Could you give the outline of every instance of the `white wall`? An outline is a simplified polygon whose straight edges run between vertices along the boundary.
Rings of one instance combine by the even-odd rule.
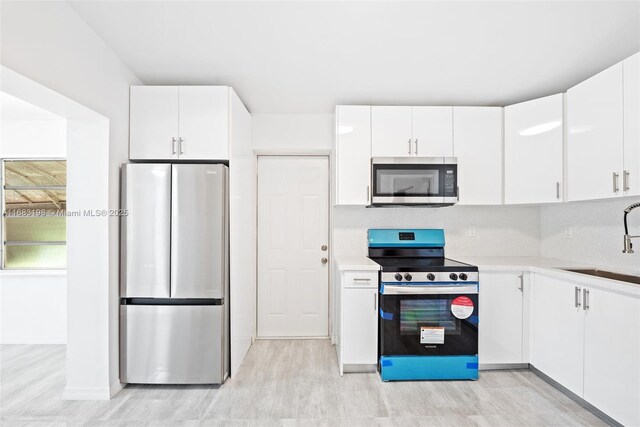
[[[57,272],[50,274],[5,271],[0,271],[0,326],[0,344],[64,344],[66,340],[66,272]],[[45,157],[66,158],[66,120],[61,118],[56,120],[2,120],[0,127],[0,158],[40,158]]]
[[[540,230],[539,207],[491,206],[457,206],[442,208],[373,208],[340,206],[334,208],[334,255],[366,255],[367,251],[366,231],[370,228],[445,228],[446,252],[447,257],[478,256],[538,256]],[[468,236],[468,226],[475,226],[476,237]]]
[[[308,150],[329,150],[333,149],[334,131],[334,116],[330,114],[253,114],[253,148],[260,153],[267,153],[271,151],[281,151],[292,152]]]
[[[58,120],[15,120],[7,121],[3,120],[0,129],[0,158],[62,158],[66,157],[66,120],[62,119]]]
[[[66,2],[57,1],[45,2],[21,2],[3,1],[1,7],[1,60],[3,65],[99,113],[109,119],[109,147],[106,155],[109,160],[108,176],[109,182],[108,206],[116,209],[119,205],[119,165],[127,160],[128,134],[128,115],[129,85],[142,83]],[[111,385],[118,382],[118,255],[119,249],[118,218],[109,218],[108,228],[109,250],[108,296],[109,302],[108,349],[108,374]],[[88,139],[84,142],[90,147],[92,140]],[[95,336],[94,340],[99,341],[101,337]],[[90,347],[91,341],[84,344]],[[96,151],[93,155],[102,155]]]
[[[66,274],[27,275],[2,272],[0,276],[0,332],[0,344],[66,344],[67,329],[66,318],[67,314],[66,291]]]
[[[582,262],[603,268],[615,268],[640,273],[640,240],[636,239],[634,243],[636,254],[623,254],[623,212],[626,207],[633,203],[640,201],[639,197],[622,199],[574,202],[541,207],[541,253],[545,256]],[[629,214],[628,219],[630,235],[640,235],[640,210],[635,210]],[[572,239],[565,238],[565,227],[572,227]]]

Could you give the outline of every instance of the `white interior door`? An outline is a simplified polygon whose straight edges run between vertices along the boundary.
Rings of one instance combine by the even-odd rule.
[[[328,337],[328,278],[329,264],[321,262],[323,258],[329,259],[329,251],[321,249],[328,244],[328,215],[329,209],[328,186],[328,158],[311,156],[260,156],[258,163],[258,337]]]

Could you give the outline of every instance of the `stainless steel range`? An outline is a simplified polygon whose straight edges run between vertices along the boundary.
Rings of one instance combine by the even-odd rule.
[[[478,379],[478,292],[479,274],[476,266],[445,258],[444,251],[445,244],[444,229],[389,230],[374,229],[368,232],[369,257],[381,266],[379,300],[379,369],[383,380],[474,379]]]

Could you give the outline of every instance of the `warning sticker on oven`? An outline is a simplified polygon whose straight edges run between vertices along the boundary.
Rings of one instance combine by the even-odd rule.
[[[466,319],[470,317],[473,312],[474,308],[473,301],[469,298],[465,296],[459,296],[454,299],[451,304],[451,311],[454,316],[459,319]]]
[[[421,326],[420,341],[421,344],[444,344],[445,332],[445,327],[437,327]]]

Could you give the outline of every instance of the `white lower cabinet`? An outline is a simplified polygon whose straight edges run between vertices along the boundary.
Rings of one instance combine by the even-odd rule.
[[[583,382],[583,319],[582,308],[577,304],[581,304],[580,288],[572,283],[563,280],[542,275],[535,275],[533,306],[533,323],[534,321],[531,362],[535,367],[577,395],[582,396]]]
[[[336,345],[341,376],[345,370],[345,364],[350,371],[375,371],[377,363],[378,322],[378,271],[346,271],[339,273],[338,304],[338,333]]]
[[[567,280],[536,274],[534,283],[532,361],[533,366],[621,424],[633,426],[640,425],[640,319],[640,296],[620,293],[614,290],[605,290],[597,286],[583,284],[578,280]]]
[[[582,292],[587,292],[587,305],[584,311],[585,326],[584,343],[584,399],[622,424],[628,426],[640,426],[640,297],[632,297],[598,289],[585,288]]]
[[[496,368],[500,365],[509,365],[526,363],[524,348],[525,321],[524,296],[527,287],[525,273],[512,271],[484,273],[480,270],[479,307],[480,324],[479,331],[479,363],[481,369]]]

